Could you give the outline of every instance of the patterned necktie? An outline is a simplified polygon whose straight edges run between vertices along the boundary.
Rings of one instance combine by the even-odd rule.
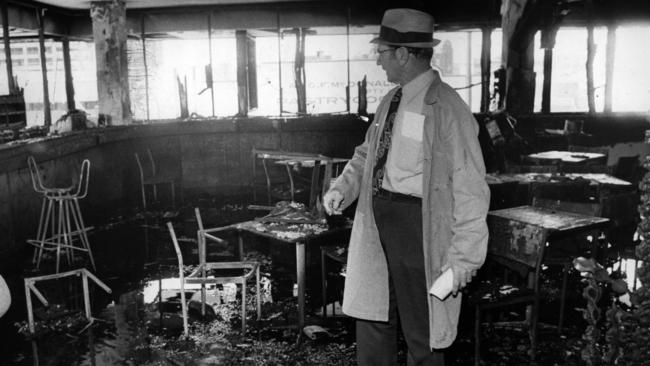
[[[373,170],[373,194],[376,194],[381,187],[384,175],[385,166],[387,159],[388,151],[391,145],[391,139],[394,122],[401,99],[402,94],[402,90],[400,87],[395,93],[391,101],[386,117],[383,130],[378,145],[375,163]]]

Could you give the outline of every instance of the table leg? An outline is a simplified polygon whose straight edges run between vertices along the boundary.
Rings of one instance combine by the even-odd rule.
[[[296,242],[296,272],[297,276],[298,296],[298,330],[300,334],[305,325],[305,242]]]

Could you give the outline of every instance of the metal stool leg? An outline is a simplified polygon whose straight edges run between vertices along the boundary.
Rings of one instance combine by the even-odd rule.
[[[39,222],[37,230],[37,239],[40,239],[42,234],[45,229],[44,230],[44,225],[46,224],[44,220],[47,206],[49,199],[45,196],[44,195],[42,202],[41,210],[39,218]],[[36,262],[38,254],[38,248],[35,248],[32,260],[32,264],[36,264]]]
[[[76,223],[77,231],[79,232],[81,241],[84,248],[87,252],[92,266],[95,271],[96,267],[92,252],[87,234],[87,229],[84,223],[79,204],[78,198],[74,197],[73,200],[74,207],[73,212],[73,218]]]
[[[53,233],[53,225],[49,224],[51,219],[54,223],[53,212],[53,199],[47,196],[47,205],[44,222],[43,223],[43,229],[40,236],[37,237],[38,242],[39,242],[37,250],[38,250],[38,254],[36,262],[36,269],[39,269],[45,244],[45,241],[47,237],[48,228],[52,228]]]

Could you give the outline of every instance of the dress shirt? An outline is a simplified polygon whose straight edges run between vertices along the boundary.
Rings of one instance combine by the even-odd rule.
[[[385,175],[381,187],[390,191],[421,197],[422,193],[423,151],[422,145],[424,116],[422,112],[425,95],[428,87],[434,79],[435,74],[430,68],[403,86],[402,91],[403,95],[397,113],[393,128],[391,143],[386,163]]]

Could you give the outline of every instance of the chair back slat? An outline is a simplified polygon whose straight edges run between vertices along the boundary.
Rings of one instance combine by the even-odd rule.
[[[85,198],[87,194],[88,190],[89,179],[90,161],[86,158],[82,163],[76,194],[76,198]]]
[[[31,178],[33,187],[36,192],[41,193],[45,191],[45,188],[42,182],[39,170],[37,165],[33,156],[28,156],[28,164]]]

